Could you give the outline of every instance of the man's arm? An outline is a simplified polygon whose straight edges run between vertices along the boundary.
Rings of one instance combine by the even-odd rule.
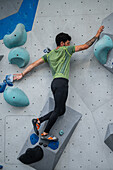
[[[93,44],[99,37],[104,28],[104,26],[101,26],[97,32],[97,34],[90,40],[84,44],[82,45],[75,46],[75,52],[78,52],[79,51],[88,49],[89,47],[93,45]]]
[[[43,63],[44,63],[44,60],[41,58],[39,59],[28,66],[23,72],[18,74],[14,74],[14,76],[13,80],[18,80],[22,78],[29,72],[34,68],[38,66]]]

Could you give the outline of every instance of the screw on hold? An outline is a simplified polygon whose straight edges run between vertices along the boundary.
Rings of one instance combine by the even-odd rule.
[[[43,144],[44,148],[45,147],[49,146],[47,144]]]
[[[39,145],[43,145],[43,142],[39,142]]]
[[[59,134],[61,137],[64,133],[64,131],[62,130],[60,130]]]

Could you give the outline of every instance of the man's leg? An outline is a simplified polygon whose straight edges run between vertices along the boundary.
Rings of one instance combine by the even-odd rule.
[[[43,133],[43,135],[47,135],[49,132],[51,128],[56,121],[58,117],[59,116],[63,115],[65,112],[65,104],[67,99],[68,93],[68,80],[59,78],[55,79],[54,79],[52,83],[51,87],[53,94],[55,103],[55,107],[54,110],[43,116],[36,120],[37,119],[32,119],[35,120],[34,129],[37,135],[40,132],[37,132],[38,130],[37,126],[38,127],[39,127],[41,123],[49,119],[48,123]]]
[[[56,121],[58,117],[59,116],[63,115],[65,112],[65,106],[66,108],[65,104],[67,99],[68,93],[68,80],[64,79],[60,79],[55,80],[55,81],[52,88],[53,93],[55,102],[55,108],[53,112],[51,112],[48,122],[43,134],[45,134],[45,135],[49,133],[50,130]]]

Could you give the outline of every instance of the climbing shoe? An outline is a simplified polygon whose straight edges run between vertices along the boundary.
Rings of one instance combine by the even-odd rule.
[[[38,122],[39,119],[38,118],[36,119],[32,119],[32,122],[34,130],[37,135],[39,135],[39,131],[40,125]]]
[[[49,135],[44,135],[42,132],[41,137],[42,140],[53,141],[58,141],[58,138],[52,135],[47,134]]]

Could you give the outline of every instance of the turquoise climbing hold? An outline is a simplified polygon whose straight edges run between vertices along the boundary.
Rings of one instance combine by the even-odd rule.
[[[60,130],[59,134],[61,137],[64,133],[64,131],[62,130]]]
[[[24,67],[29,63],[30,57],[30,56],[27,50],[21,47],[17,47],[13,49],[9,52],[8,59],[10,63],[11,64],[15,64],[20,68]]]
[[[4,92],[3,94],[5,101],[9,104],[13,106],[20,107],[28,106],[29,104],[29,100],[25,93],[20,89],[17,87],[7,87]]]
[[[107,35],[105,35],[95,44],[94,49],[94,54],[98,60],[101,64],[106,64],[108,55],[108,53],[113,47],[113,42],[111,38]]]
[[[27,33],[25,29],[25,26],[23,24],[19,23],[16,27],[14,31],[10,34],[8,34],[10,35],[6,34],[3,39],[4,45],[8,48],[12,48],[17,47],[23,45],[24,45],[27,40]]]

